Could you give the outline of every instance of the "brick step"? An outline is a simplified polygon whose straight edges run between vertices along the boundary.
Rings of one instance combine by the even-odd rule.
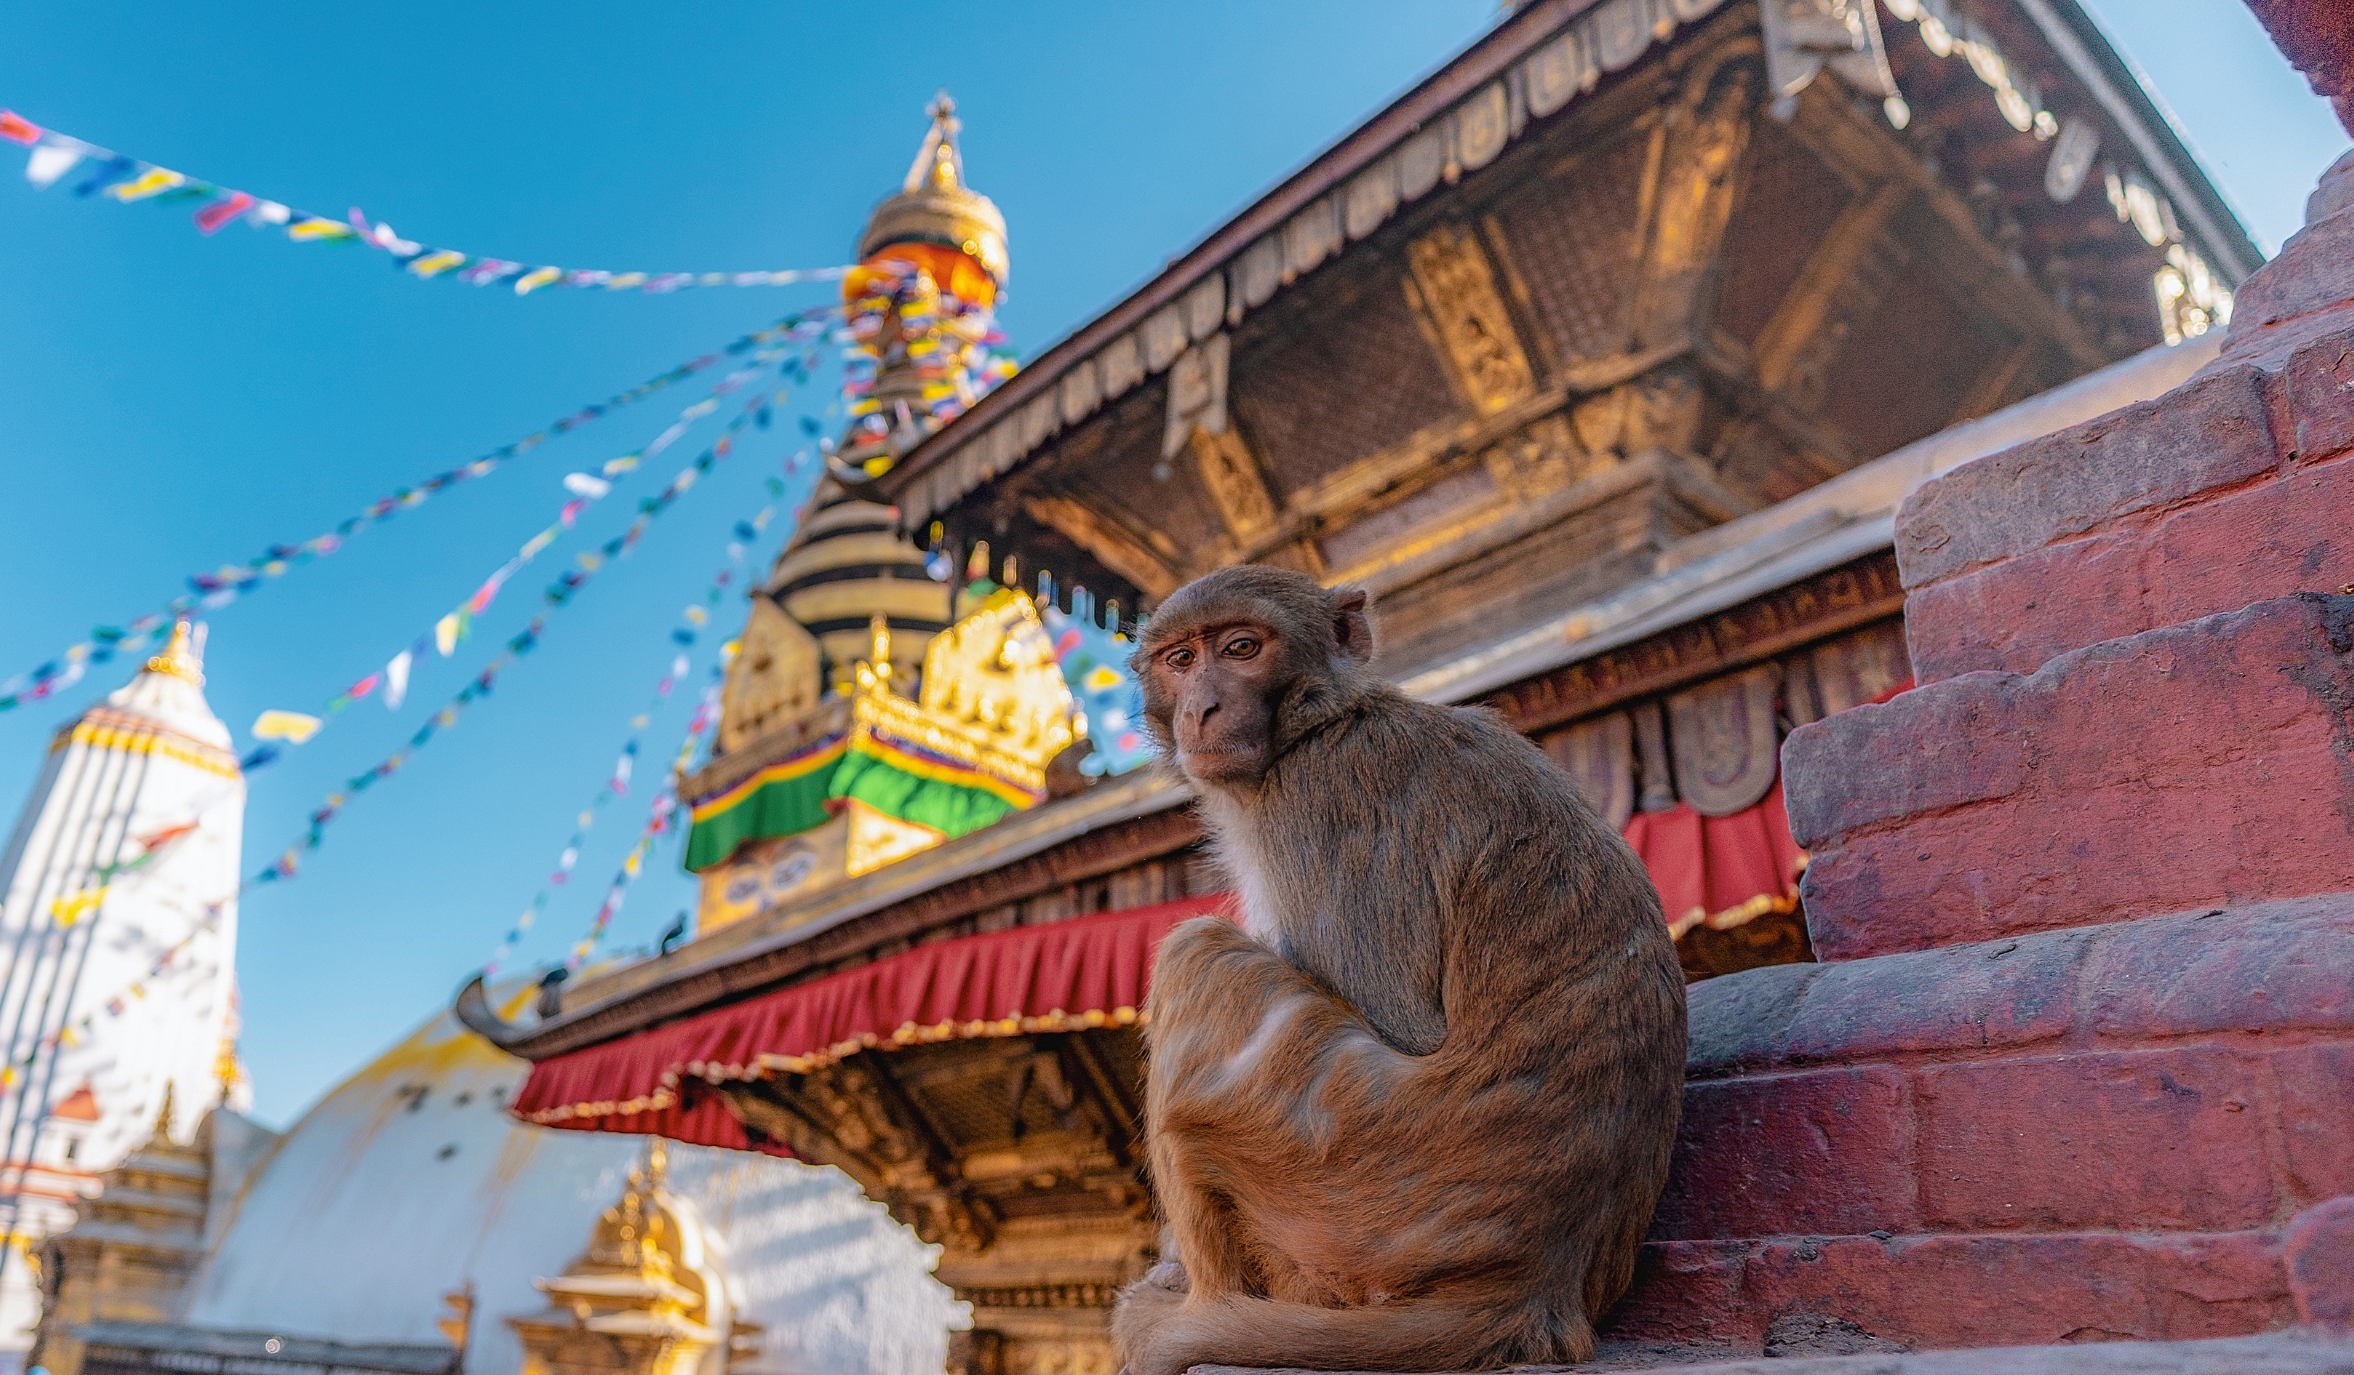
[[[2185,1234],[2098,1232],[2059,1234],[1830,1235],[1733,1241],[1649,1243],[1640,1255],[1635,1289],[1613,1314],[1606,1329],[1614,1339],[1726,1344],[1737,1350],[1758,1350],[1773,1320],[1792,1313],[1821,1314],[1849,1322],[1875,1337],[1917,1348],[2013,1346],[2092,1340],[2210,1338],[2277,1330],[2297,1322],[2279,1231]]]
[[[2354,893],[2210,915],[2189,914],[1827,965],[1784,965],[1711,980],[1690,989],[1691,1047],[1685,1103],[1671,1175],[1652,1227],[1653,1241],[1683,1243],[1803,1234],[2130,1231],[2232,1232],[2277,1226],[2313,1203],[2354,1190]]]
[[[2307,1325],[2347,1334],[2354,1326],[2354,1197],[2339,1196],[2273,1229],[2190,1233],[2091,1231],[2062,1234],[1977,1234],[1784,1236],[1735,1241],[1651,1242],[1640,1255],[1635,1286],[1603,1326],[1613,1342],[1760,1349],[1775,1323],[1798,1313],[1833,1319],[1878,1339],[1918,1349],[2229,1337]]]
[[[1908,590],[1908,640],[1917,680],[1930,684],[1979,669],[2029,673],[2069,650],[2303,591],[2334,591],[2354,579],[2354,333],[2346,330],[2300,348],[2277,378],[2244,365],[2195,380],[2166,395],[1964,466],[1914,492],[1899,514],[1897,540]]]
[[[2354,888],[2354,597],[2301,594],[2076,650],[2030,675],[1971,673],[1801,727],[1785,742],[1783,758],[1792,831],[1813,856],[1802,885],[1816,952],[1831,961],[2211,906],[2237,906]]]

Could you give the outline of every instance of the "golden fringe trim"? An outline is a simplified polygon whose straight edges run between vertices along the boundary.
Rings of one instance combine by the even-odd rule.
[[[777,1074],[807,1074],[868,1050],[881,1052],[958,1040],[991,1038],[1146,1025],[1150,1015],[1143,1010],[1125,1006],[1108,1011],[1093,1009],[1075,1015],[1058,1008],[1042,1015],[940,1022],[926,1027],[909,1021],[885,1036],[870,1032],[800,1056],[756,1055],[750,1064],[690,1061],[678,1070],[664,1071],[661,1088],[633,1099],[585,1102],[516,1115],[522,1120],[539,1125],[665,1110],[678,1104],[681,1074],[713,1084],[762,1080]]]
[[[1668,924],[1672,940],[1680,941],[1692,930],[1702,926],[1719,931],[1732,929],[1769,914],[1786,914],[1796,909],[1799,901],[1797,893],[1759,894],[1742,903],[1714,914],[1709,914],[1696,907]]]
[[[52,748],[70,744],[84,744],[96,749],[127,753],[160,755],[222,777],[235,778],[240,776],[236,755],[199,742],[187,740],[174,733],[166,733],[149,724],[128,725],[107,720],[112,713],[93,713],[60,738]]]

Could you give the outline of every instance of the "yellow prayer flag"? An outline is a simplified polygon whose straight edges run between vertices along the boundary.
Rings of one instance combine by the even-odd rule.
[[[298,241],[323,241],[356,237],[356,231],[349,225],[320,217],[313,216],[293,223],[287,230],[289,238]]]
[[[434,632],[436,646],[440,656],[447,657],[453,653],[459,638],[461,627],[459,614],[454,612],[437,621]]]
[[[84,914],[102,903],[108,891],[107,885],[62,895],[51,902],[51,912],[60,927],[71,927]]]
[[[152,167],[137,178],[109,188],[108,194],[125,203],[145,199],[180,186],[187,182],[184,175],[159,167]]]
[[[525,274],[516,281],[513,289],[518,296],[526,295],[538,288],[556,281],[563,275],[563,269],[551,266],[544,266]]]
[[[430,278],[440,273],[461,265],[467,260],[467,254],[454,250],[440,250],[420,256],[409,263],[409,271],[422,278]]]
[[[307,742],[323,726],[320,718],[300,713],[271,709],[259,713],[250,730],[254,738],[263,740],[282,739],[297,745]]]

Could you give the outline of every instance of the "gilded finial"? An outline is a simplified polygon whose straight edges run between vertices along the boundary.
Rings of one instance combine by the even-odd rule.
[[[158,1140],[168,1140],[174,1112],[174,1082],[168,1079],[164,1083],[162,1100],[153,1133]]]
[[[927,184],[946,190],[955,190],[963,185],[961,153],[956,139],[962,124],[955,117],[956,106],[952,98],[943,88],[926,108],[933,123],[903,183],[903,191],[912,192]]]
[[[146,671],[176,677],[201,687],[204,682],[202,671],[202,641],[194,632],[190,622],[184,619],[176,622],[172,637],[164,651],[148,659],[145,665]]]

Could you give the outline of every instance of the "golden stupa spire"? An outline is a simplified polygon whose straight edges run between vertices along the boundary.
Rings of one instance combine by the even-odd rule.
[[[176,622],[171,640],[163,652],[147,660],[144,670],[176,677],[200,687],[205,683],[202,671],[202,638],[185,618]]]
[[[927,184],[945,190],[954,190],[964,185],[961,153],[957,139],[962,124],[955,116],[955,102],[948,92],[941,90],[927,108],[933,123],[903,183],[903,192],[914,192]]]

